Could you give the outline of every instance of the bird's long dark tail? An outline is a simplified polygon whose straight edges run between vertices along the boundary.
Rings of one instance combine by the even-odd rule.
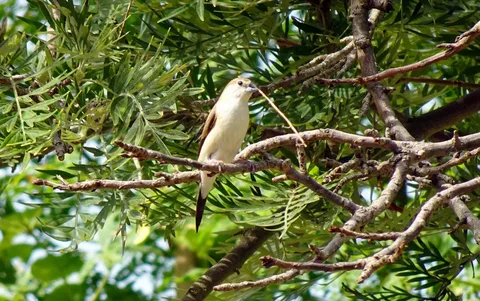
[[[203,198],[202,195],[201,191],[199,191],[196,204],[196,231],[198,234],[199,227],[201,223],[204,211],[206,204],[207,197]]]

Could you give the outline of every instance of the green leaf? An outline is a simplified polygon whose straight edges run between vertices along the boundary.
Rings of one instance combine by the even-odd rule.
[[[7,249],[6,250],[6,254],[7,258],[13,259],[13,258],[17,257],[21,259],[22,261],[27,262],[31,255],[34,250],[35,246],[34,245],[26,244],[13,244]]]
[[[138,117],[130,128],[129,128],[124,140],[126,143],[130,143],[134,142],[135,145],[142,145],[142,142],[146,131],[145,130],[145,124],[142,118]]]
[[[160,136],[174,140],[187,140],[189,137],[190,136],[181,131],[170,129],[172,130],[156,130],[156,134],[157,134]]]
[[[20,172],[21,173],[23,173],[26,169],[29,163],[30,163],[31,157],[30,153],[28,152],[26,153],[25,153],[22,163],[22,168]]]
[[[167,20],[172,19],[178,15],[182,14],[183,13],[188,10],[191,6],[191,3],[184,5],[172,10],[164,17],[157,21],[157,23],[161,23]],[[197,4],[198,6],[198,3]]]
[[[64,278],[68,277],[71,273],[79,272],[83,265],[83,261],[77,254],[73,253],[68,253],[60,256],[56,256],[49,254],[46,258],[39,259],[32,264],[31,271],[33,276],[39,280],[45,282],[49,282],[57,279]]]
[[[203,93],[206,90],[203,88],[186,88],[188,89],[184,89],[182,93],[182,96],[192,96]]]
[[[201,21],[204,21],[204,0],[197,0],[197,5],[196,7],[197,13]]]
[[[97,157],[100,157],[105,155],[103,151],[99,149],[91,147],[83,146],[83,149]]]
[[[36,169],[36,171],[49,175],[56,176],[58,175],[65,179],[70,179],[76,177],[77,175],[69,173],[65,171],[61,170],[56,170],[52,169],[48,170],[44,169]]]
[[[2,271],[0,274],[0,283],[7,284],[14,284],[16,281],[16,276],[15,269],[11,262],[7,259],[2,257],[0,257],[0,271]]]
[[[292,16],[292,22],[298,29],[302,30],[307,33],[315,33],[317,34],[322,33],[322,30],[315,26],[304,23],[303,21],[296,17]]]
[[[86,288],[84,284],[73,284],[68,283],[58,286],[50,293],[45,296],[43,300],[50,301],[65,300],[65,296],[68,296],[68,300],[75,301],[81,301],[85,300]]]

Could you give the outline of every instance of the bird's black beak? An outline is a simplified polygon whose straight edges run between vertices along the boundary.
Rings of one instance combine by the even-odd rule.
[[[258,89],[255,84],[251,83],[250,83],[248,87],[247,86],[246,91],[252,93],[258,90]]]

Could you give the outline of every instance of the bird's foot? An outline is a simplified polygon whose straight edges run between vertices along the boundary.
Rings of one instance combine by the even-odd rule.
[[[216,172],[211,172],[207,175],[210,177],[214,176],[219,173],[223,173],[225,169],[225,165],[223,161],[219,160],[212,159],[208,159],[205,163],[212,164],[214,164],[218,166],[218,173]]]
[[[250,160],[239,159],[241,160],[236,160],[232,163],[240,163],[245,164],[249,167],[248,168],[251,173],[255,173],[257,170],[256,171],[256,166],[255,162],[249,161]]]

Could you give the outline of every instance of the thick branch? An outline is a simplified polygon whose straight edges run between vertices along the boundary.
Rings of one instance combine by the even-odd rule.
[[[352,28],[355,45],[357,49],[357,55],[363,77],[375,77],[379,74],[371,42],[369,31],[368,13],[366,0],[352,0],[351,12],[352,20]],[[384,87],[377,80],[369,82],[366,85],[375,103],[378,113],[395,138],[399,140],[415,140],[413,138],[396,116],[394,111],[391,106],[389,101],[388,96],[385,92]]]
[[[401,74],[413,71],[419,69],[450,57],[467,47],[470,43],[480,35],[480,21],[471,29],[458,37],[455,43],[449,44],[442,44],[438,47],[443,47],[448,49],[440,53],[410,65],[393,68],[377,73],[373,55],[367,33],[368,25],[364,20],[360,18],[361,13],[366,14],[365,9],[361,10],[354,19],[354,33],[356,28],[363,30],[361,34],[357,34],[360,46],[359,59],[360,64],[366,66],[361,68],[363,77],[351,79],[334,79],[316,78],[317,82],[329,85],[342,84],[367,84],[368,90],[372,89],[377,92],[371,95],[378,97],[375,99],[383,100],[382,111],[375,102],[382,118],[389,127],[400,126],[396,121],[394,113],[385,102],[388,100],[380,87],[374,85],[368,86],[372,83]],[[480,110],[480,91],[477,90],[464,97],[441,108],[415,118],[410,119],[406,126],[407,130],[416,138],[419,140],[425,139],[435,133],[451,126],[476,113]],[[451,84],[468,87],[474,87],[478,88],[480,85],[464,83],[456,81],[450,81],[422,78],[418,79],[412,78],[407,78],[413,81],[441,84]],[[399,127],[400,132],[404,131]],[[398,139],[405,140],[398,136]]]
[[[182,158],[171,156],[155,151],[118,141],[116,144],[129,152],[126,156],[142,159],[154,159],[164,163],[169,163],[190,166],[206,171],[222,174],[236,174],[246,172],[256,172],[269,169],[277,170],[284,173],[289,179],[302,184],[310,188],[320,196],[325,198],[334,204],[344,208],[352,213],[362,207],[356,204],[351,200],[329,190],[309,176],[296,171],[288,160],[280,160],[270,156],[266,160],[258,162],[246,161],[238,161],[232,164],[223,163],[219,161],[215,162],[204,163],[187,158]],[[163,173],[161,174],[162,178],[157,180],[122,181],[110,180],[97,180],[81,182],[70,184],[61,179],[62,184],[57,184],[49,181],[37,179],[33,181],[33,184],[54,187],[52,188],[73,191],[100,189],[129,189],[152,188],[172,185],[182,183],[190,182],[198,180],[198,172],[177,173],[171,175]]]
[[[443,156],[463,150],[470,150],[480,146],[480,133],[470,135],[462,137],[456,137],[449,141],[434,143],[397,141],[386,138],[366,137],[329,129],[323,129],[300,133],[303,139],[307,142],[326,140],[366,147],[371,147],[387,149],[395,153],[405,153],[419,161],[436,156]],[[249,146],[236,156],[237,163],[232,164],[208,163],[202,163],[191,159],[174,157],[132,145],[119,143],[126,150],[131,152],[131,156],[143,159],[155,159],[161,162],[190,166],[203,170],[219,173],[225,173],[229,174],[275,169],[283,171],[283,168],[279,161],[271,160],[256,162],[242,160],[258,153],[262,153],[271,149],[287,145],[295,145],[297,140],[297,134],[288,134],[267,139]],[[133,181],[97,180],[81,182],[74,184],[57,184],[42,180],[35,180],[34,183],[38,185],[44,185],[59,189],[73,191],[99,189],[116,189],[149,188],[167,186],[175,184],[196,181],[199,174],[180,173],[173,174],[171,178],[163,178],[156,180]],[[459,164],[465,159],[478,154],[475,149],[454,161]],[[303,175],[295,180],[310,187],[308,182]],[[423,173],[429,173],[427,167]],[[418,169],[420,174],[422,170]]]
[[[219,284],[229,276],[240,269],[248,258],[252,256],[256,250],[262,246],[262,245],[274,232],[267,231],[261,228],[254,228],[246,233],[240,242],[224,257],[217,263],[206,271],[206,273],[193,283],[181,301],[197,301],[204,300],[210,293],[215,285]]]
[[[330,264],[325,264],[317,262],[289,262],[267,256],[261,258],[265,267],[277,266],[286,269],[290,269],[299,273],[305,270],[316,270],[332,272],[335,271],[359,269],[364,269],[358,280],[359,284],[366,279],[375,271],[382,266],[396,261],[401,255],[403,250],[409,242],[417,238],[427,223],[433,212],[437,209],[445,202],[452,201],[456,201],[457,196],[470,192],[480,187],[480,176],[467,182],[455,185],[443,191],[438,193],[423,205],[421,209],[409,227],[404,231],[400,233],[392,233],[388,235],[390,239],[396,238],[393,244],[370,257],[352,262],[345,262]],[[394,176],[392,180],[395,184],[384,191],[390,190],[384,194],[369,207],[365,209],[373,212],[377,212],[385,207],[385,200],[390,199],[398,193],[399,179],[404,178],[405,174],[401,174],[407,169],[405,165],[399,165]],[[347,234],[358,236],[368,236],[349,230],[345,227],[340,232]],[[460,205],[457,209],[463,212],[465,218],[470,215]],[[476,227],[480,227],[479,220],[475,218],[474,222]],[[317,252],[319,253],[326,253],[325,248]],[[329,244],[338,237],[338,234]],[[350,221],[354,220],[355,216],[354,215]],[[236,287],[238,289],[243,287]],[[385,196],[384,200],[381,199]]]
[[[477,89],[463,97],[437,109],[417,117],[410,118],[406,124],[407,128],[417,139],[422,140],[430,136],[435,133],[450,127],[460,122],[466,118],[475,114],[480,110],[480,89]]]
[[[368,137],[346,133],[341,131],[329,129],[320,129],[311,131],[299,132],[302,139],[307,143],[324,140],[340,143],[349,143],[353,145],[369,147],[381,148],[396,152],[400,151],[402,147],[408,145],[401,142],[392,140],[387,138],[379,137],[380,138]],[[295,146],[298,138],[297,134],[287,134],[285,135],[277,136],[267,139],[261,141],[251,145],[242,150],[236,157],[236,160],[245,160],[256,154],[262,153],[272,149],[288,145]]]
[[[323,140],[331,141],[339,143],[348,143],[357,146],[379,148],[388,150],[394,153],[404,153],[414,157],[420,160],[437,156],[444,156],[456,152],[464,150],[470,150],[474,148],[480,147],[480,133],[473,134],[461,137],[455,137],[451,140],[436,143],[430,142],[399,141],[381,137],[369,137],[346,133],[341,131],[329,129],[320,129],[309,131],[301,132],[300,135],[306,143]],[[272,149],[284,146],[294,146],[298,138],[296,134],[287,134],[263,140],[247,147],[236,156],[236,160],[245,160],[256,154],[262,153]]]

